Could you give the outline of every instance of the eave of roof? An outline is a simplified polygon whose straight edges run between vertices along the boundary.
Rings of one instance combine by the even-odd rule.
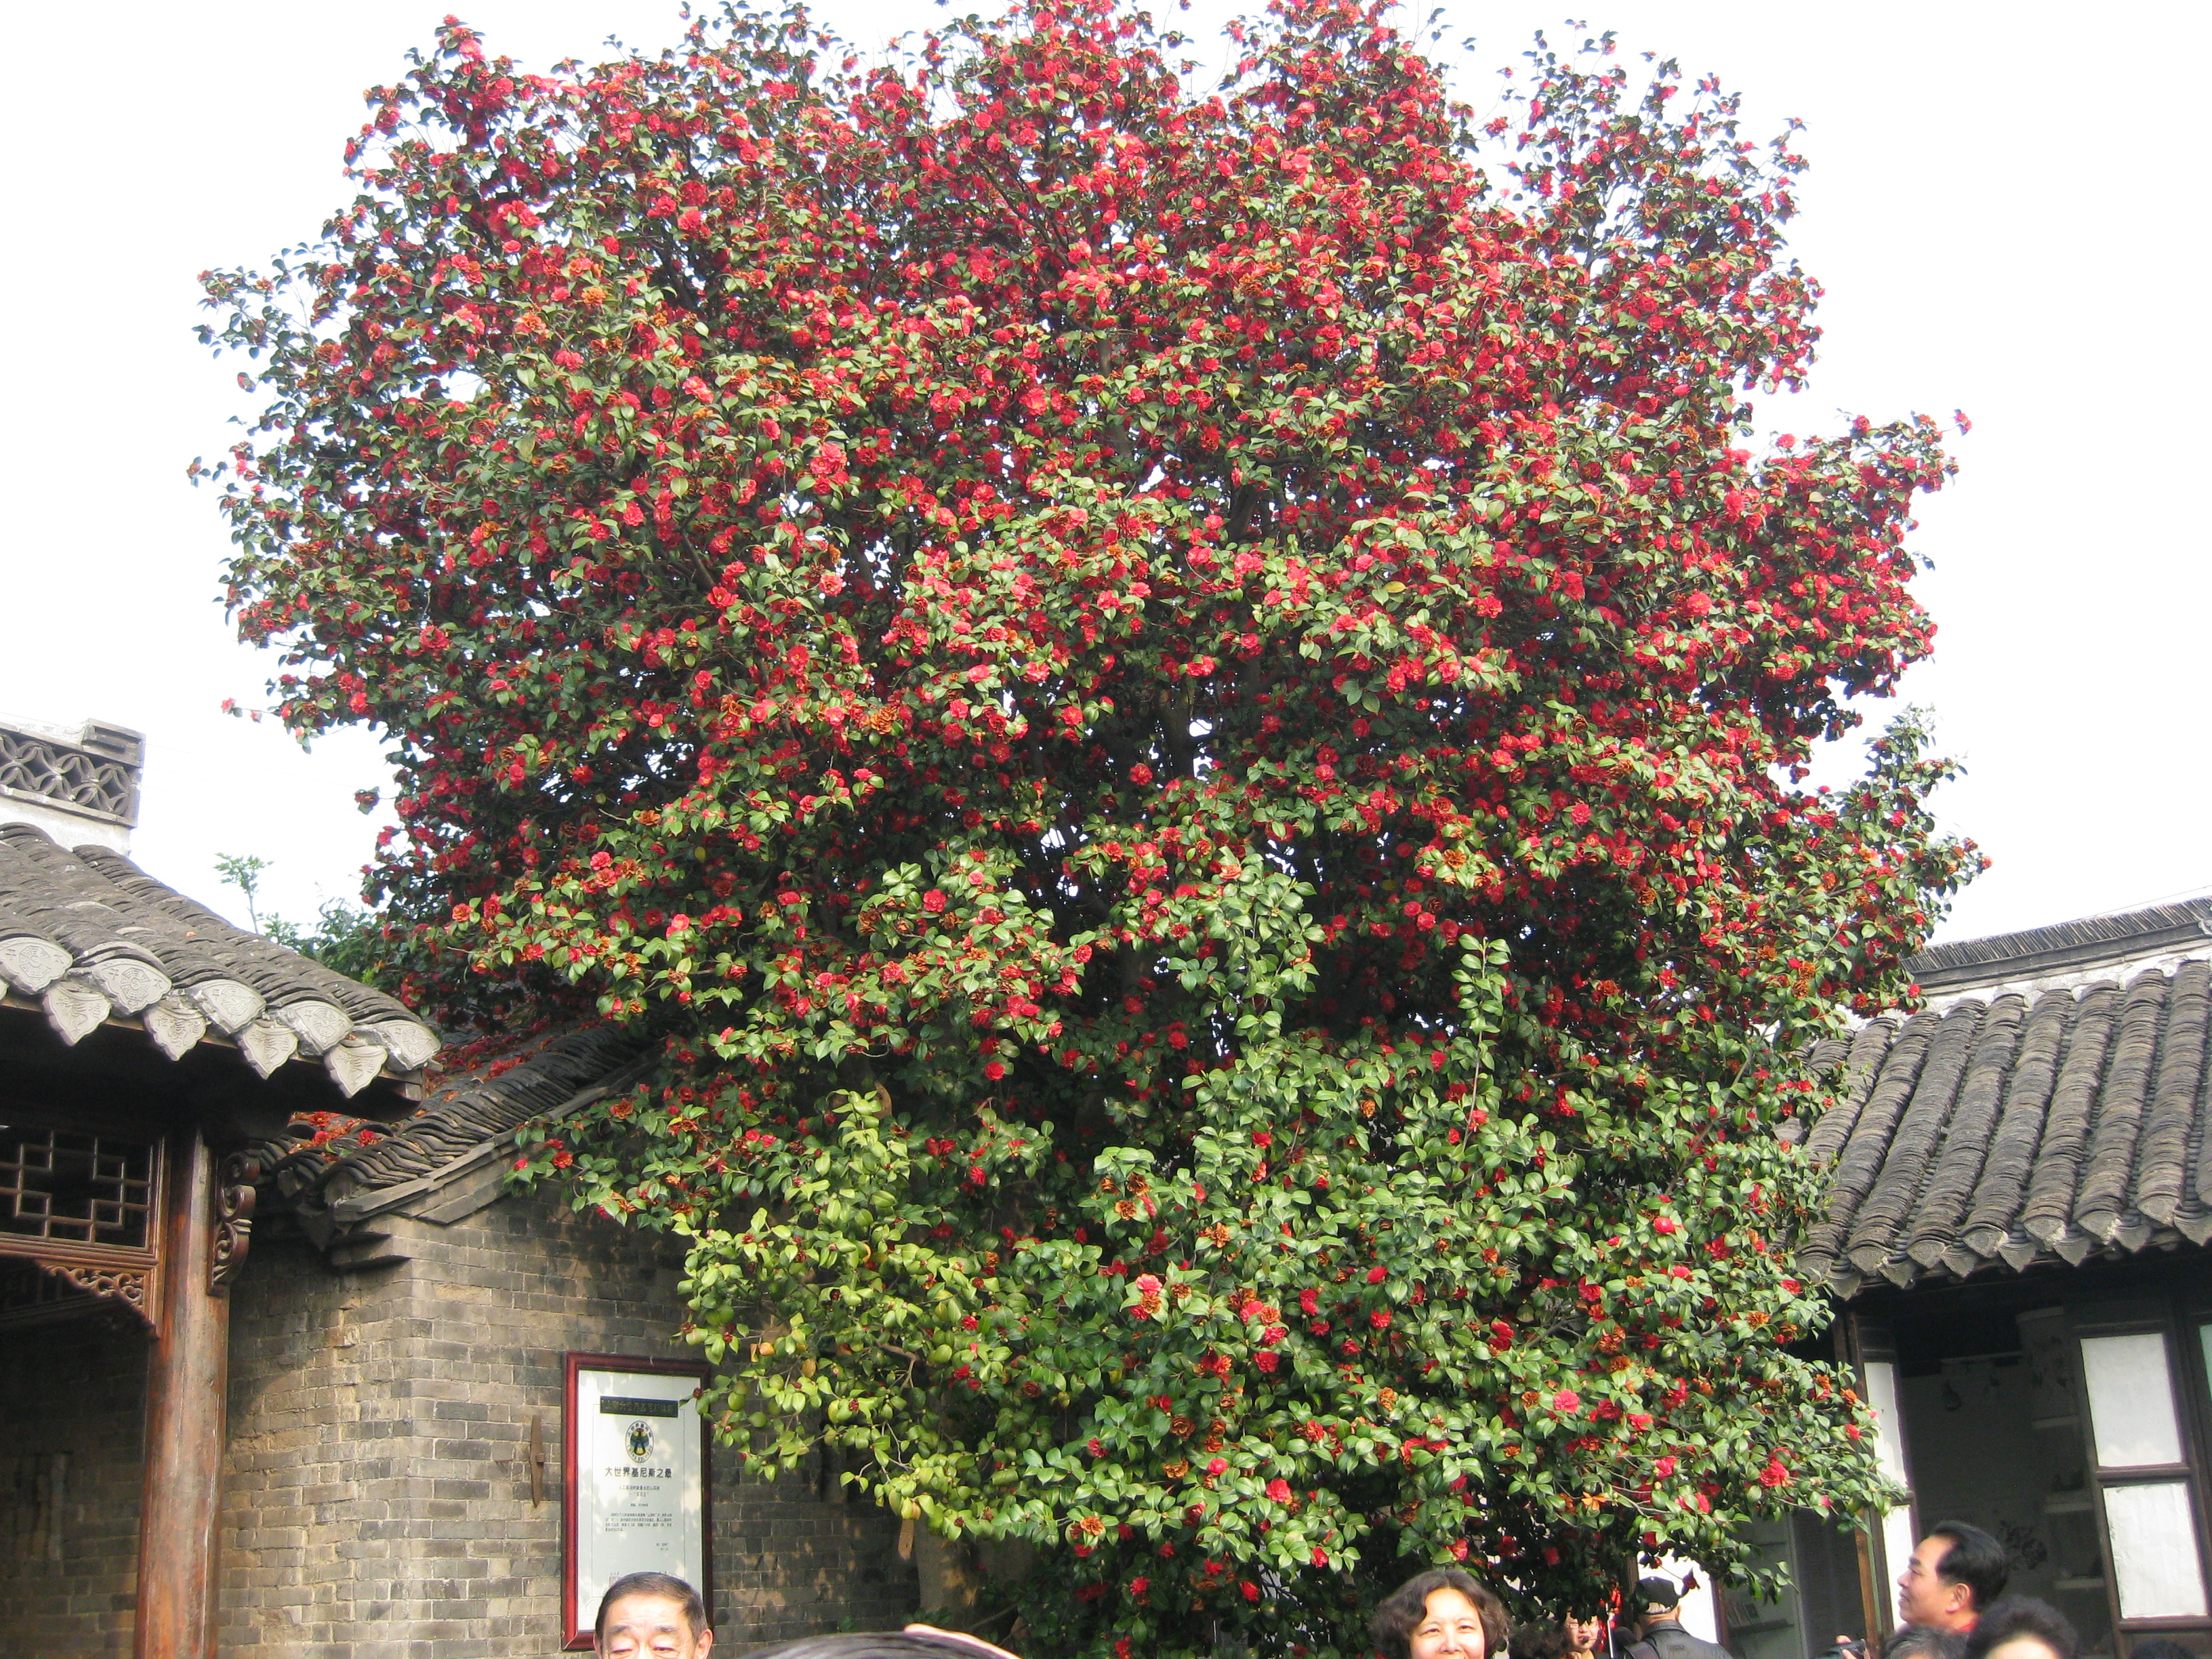
[[[38,1007],[64,1042],[72,1046],[103,1024],[133,1023],[173,1060],[206,1040],[232,1043],[262,1078],[295,1059],[319,1062],[343,1096],[351,1097],[380,1076],[410,1082],[439,1050],[440,1035],[404,1006],[261,936],[244,931],[147,874],[121,854],[97,844],[66,849],[35,825],[0,824],[0,984],[9,1003]]]
[[[337,1248],[387,1212],[434,1212],[456,1187],[482,1193],[481,1203],[497,1196],[497,1174],[525,1122],[556,1121],[634,1083],[649,1069],[657,1049],[613,1026],[592,1024],[484,1044],[465,1066],[435,1079],[421,1109],[389,1133],[356,1150],[309,1146],[290,1151],[270,1147],[266,1175],[280,1198],[318,1242]]]

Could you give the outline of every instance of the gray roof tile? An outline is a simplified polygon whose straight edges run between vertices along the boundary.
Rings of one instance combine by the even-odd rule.
[[[2212,1084],[2212,963],[2195,959],[2118,981],[1951,1003],[1942,1012],[1873,1020],[1850,1040],[1822,1042],[1813,1060],[1834,1073],[1835,1103],[1804,1139],[1805,1154],[1829,1169],[1828,1194],[1800,1256],[1805,1267],[1844,1295],[1880,1280],[1905,1285],[1923,1278],[2135,1251],[2154,1242],[2212,1239],[2212,1136],[2207,1136],[2208,1084]]]
[[[1960,992],[2027,983],[2048,986],[2101,975],[2118,976],[2130,964],[2149,966],[2156,959],[2201,955],[2212,932],[2212,896],[2130,911],[2078,919],[2042,927],[1934,945],[1908,959],[1906,966],[1929,997],[1941,999]]]

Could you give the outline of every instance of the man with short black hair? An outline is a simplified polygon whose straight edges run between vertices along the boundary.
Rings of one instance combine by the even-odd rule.
[[[1626,1650],[1625,1659],[1734,1659],[1727,1649],[1692,1634],[1680,1623],[1679,1614],[1680,1590],[1668,1577],[1655,1575],[1639,1580],[1633,1600],[1640,1617],[1641,1638]]]
[[[2008,1579],[2009,1559],[2005,1547],[1988,1533],[1966,1522],[1946,1520],[1930,1529],[1916,1548],[1899,1581],[1897,1604],[1902,1623],[1963,1632],[1972,1631],[1982,1613],[2002,1594]]]
[[[708,1659],[713,1639],[702,1599],[693,1587],[680,1578],[659,1572],[636,1572],[622,1577],[611,1584],[601,1599],[594,1629],[594,1651],[599,1659]]]

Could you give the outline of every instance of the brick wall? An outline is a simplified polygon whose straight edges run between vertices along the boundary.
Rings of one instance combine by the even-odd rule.
[[[563,1358],[569,1350],[686,1358],[667,1337],[678,1318],[676,1262],[655,1258],[653,1242],[535,1196],[505,1199],[451,1223],[384,1218],[392,1263],[340,1273],[305,1241],[264,1226],[234,1290],[219,1650],[227,1656],[307,1655],[320,1659],[521,1659],[559,1651]],[[0,1561],[0,1654],[127,1655],[145,1339],[58,1326],[40,1340],[70,1344],[50,1366],[18,1350],[27,1332],[0,1345],[0,1471],[10,1470],[21,1424],[36,1424],[40,1449],[73,1449],[62,1561]],[[819,1476],[738,1480],[734,1453],[717,1447],[713,1508],[718,1650],[838,1628],[896,1626],[916,1607],[915,1571],[896,1555],[897,1522]],[[532,1500],[532,1419],[545,1458],[540,1502]]]
[[[301,1241],[256,1249],[233,1301],[230,1482],[226,1493],[222,1651],[241,1655],[311,1650],[333,1659],[390,1659],[434,1651],[441,1659],[498,1659],[558,1651],[563,1357],[571,1350],[684,1358],[690,1352],[668,1338],[678,1318],[678,1258],[655,1256],[655,1240],[570,1212],[549,1196],[507,1198],[446,1225],[406,1218],[380,1219],[398,1264],[337,1274]],[[916,1604],[914,1571],[896,1558],[895,1520],[803,1478],[738,1480],[734,1453],[716,1449],[714,1509],[717,1631],[732,1648],[854,1624],[896,1625]],[[532,1500],[532,1420],[545,1461],[539,1502]]]

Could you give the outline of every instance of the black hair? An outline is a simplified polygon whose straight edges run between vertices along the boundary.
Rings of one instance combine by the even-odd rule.
[[[1574,1650],[1573,1639],[1562,1624],[1524,1625],[1513,1632],[1510,1639],[1511,1659],[1564,1659]]]
[[[1419,1574],[1400,1587],[1378,1606],[1370,1620],[1370,1633],[1385,1659],[1410,1659],[1410,1638],[1425,1615],[1427,1598],[1437,1590],[1449,1589],[1461,1593],[1475,1607],[1483,1631],[1486,1659],[1498,1659],[1507,1648],[1510,1626],[1505,1609],[1498,1597],[1471,1576],[1457,1569],[1438,1568]]]
[[[1984,1659],[1995,1648],[2008,1641],[2024,1638],[2040,1641],[2060,1659],[2080,1659],[2080,1639],[2073,1626],[2053,1606],[2035,1598],[2017,1596],[2001,1599],[1980,1615],[1965,1648],[1965,1659]]]
[[[601,1598],[594,1624],[594,1638],[603,1638],[608,1612],[618,1600],[635,1595],[658,1597],[678,1602],[688,1627],[695,1638],[708,1627],[704,1605],[696,1589],[679,1577],[653,1571],[640,1571],[624,1575],[610,1584]]]
[[[1937,1576],[1947,1582],[1966,1585],[1972,1594],[1974,1611],[1978,1614],[1987,1610],[2003,1593],[2009,1578],[2010,1556],[2005,1547],[1988,1532],[1964,1522],[1942,1521],[1929,1529],[1928,1536],[1949,1539],[1951,1544],[1936,1564]]]
[[[986,1659],[979,1649],[969,1643],[915,1632],[881,1632],[832,1634],[800,1638],[781,1645],[747,1651],[746,1659]]]
[[[1924,1624],[1907,1625],[1893,1632],[1881,1644],[1881,1659],[1962,1659],[1966,1644],[1965,1633]]]

